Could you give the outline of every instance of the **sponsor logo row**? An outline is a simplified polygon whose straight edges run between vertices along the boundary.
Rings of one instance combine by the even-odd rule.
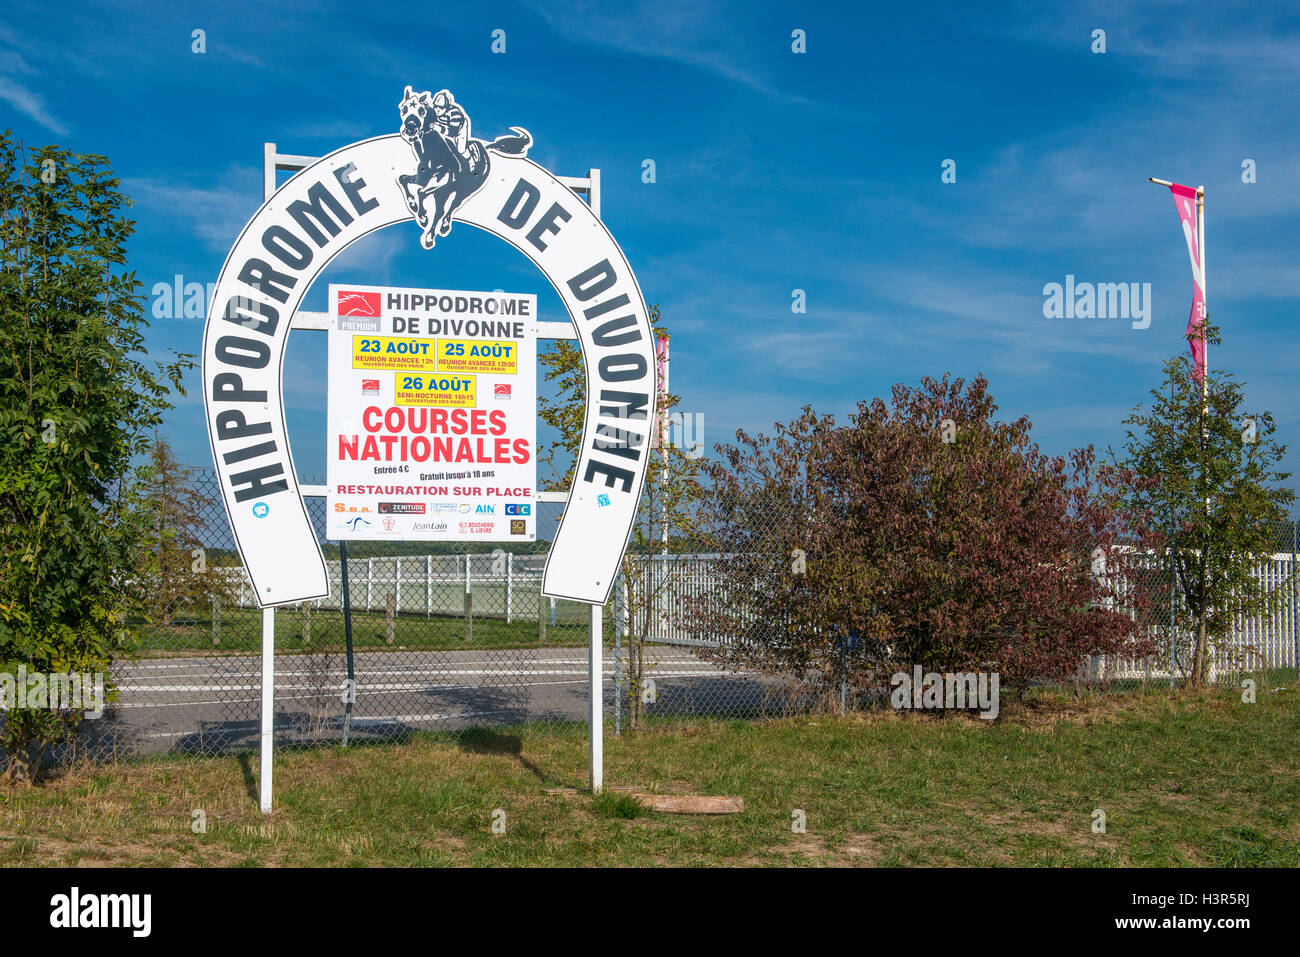
[[[411,514],[448,513],[490,515],[495,514],[496,505],[492,504],[401,502],[378,502],[378,510],[380,514]],[[531,514],[531,503],[505,503],[504,514],[508,516],[527,516]]]

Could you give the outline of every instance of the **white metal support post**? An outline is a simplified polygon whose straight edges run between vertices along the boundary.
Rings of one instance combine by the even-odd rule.
[[[590,786],[592,793],[600,793],[603,788],[603,606],[592,604],[589,608],[589,752]],[[591,169],[585,182],[561,177],[561,181],[577,192],[586,192],[589,205],[599,219],[601,215],[600,170]],[[537,501],[566,501],[567,493],[538,493]],[[572,338],[576,335],[570,331],[564,338]]]
[[[1208,322],[1208,293],[1206,289],[1205,231],[1204,210],[1205,190],[1204,186],[1197,186],[1197,231],[1202,299],[1204,312],[1201,318],[1203,370],[1202,383],[1202,419],[1208,418],[1208,379],[1209,375],[1208,356],[1208,340],[1205,333],[1205,329]],[[1218,675],[1217,662],[1217,649],[1211,640],[1207,649],[1208,659],[1208,680],[1210,684],[1216,684]],[[1205,501],[1205,513],[1208,521],[1211,505],[1208,495]]]
[[[274,627],[275,611],[274,607],[263,608],[262,619],[262,653],[261,670],[262,674],[259,797],[261,813],[270,813],[272,806],[272,783],[274,716]]]
[[[274,741],[274,665],[275,607],[263,608],[262,624],[260,751],[259,802],[261,813],[270,813],[272,809],[272,776]],[[276,190],[274,158],[275,154],[275,144],[264,144],[264,157],[273,160],[269,165],[264,162],[264,201],[269,200]]]
[[[1204,211],[1205,189],[1203,185],[1195,188],[1197,204],[1196,219],[1196,250],[1198,261],[1194,265],[1199,267],[1199,280],[1203,309],[1200,321],[1202,352],[1202,423],[1208,414],[1208,341],[1204,330],[1208,322],[1208,295],[1206,289],[1206,268]],[[1208,679],[1211,684],[1217,682],[1217,652],[1211,645],[1208,656]],[[1149,177],[1150,182],[1167,187],[1175,185],[1170,181]],[[1211,503],[1208,496],[1204,503],[1206,518],[1210,515]],[[1206,439],[1206,427],[1202,424],[1202,444]],[[1171,685],[1173,681],[1173,658],[1171,649]]]
[[[590,639],[589,652],[589,745],[590,787],[593,794],[601,793],[603,786],[603,645],[602,639],[603,607],[592,603],[589,614]]]
[[[593,794],[599,794],[603,788],[603,606],[592,604],[590,608],[589,693],[590,697],[589,738],[590,789]],[[597,217],[601,217],[600,170],[589,170],[587,195],[590,207]]]
[[[603,607],[592,604],[590,612],[589,684],[591,691],[590,716],[590,737],[591,783],[593,792],[599,792],[603,784],[603,654],[602,633]],[[261,810],[267,814],[271,809],[271,764],[273,749],[274,668],[274,610],[273,606],[263,610],[261,775],[260,792]],[[320,157],[277,153],[276,143],[264,143],[263,169],[264,177],[264,202],[277,191],[276,171],[300,171]],[[597,219],[601,217],[601,178],[599,169],[589,169],[587,177],[559,177],[560,181],[577,193],[584,194]],[[291,319],[291,329],[325,331],[329,329],[329,313],[298,311]],[[570,323],[538,321],[536,338],[577,339],[577,332]],[[538,492],[536,502],[567,502],[568,492]],[[324,485],[300,485],[300,494],[305,497],[323,497],[328,493]],[[370,566],[367,578],[367,606],[369,610],[374,571]],[[431,607],[431,578],[426,571],[426,608]]]

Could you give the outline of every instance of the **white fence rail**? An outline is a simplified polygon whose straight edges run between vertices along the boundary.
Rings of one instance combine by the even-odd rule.
[[[474,616],[532,620],[545,613],[578,621],[582,606],[541,597],[540,588],[545,554],[415,555],[349,559],[349,569],[353,611],[385,612],[391,601],[399,614],[463,615],[466,591],[471,592]],[[1236,615],[1230,639],[1214,649],[1214,669],[1219,672],[1265,668],[1297,667],[1297,605],[1292,554],[1278,553],[1257,560],[1253,573],[1283,594],[1273,611],[1252,616]],[[708,598],[717,582],[713,564],[721,557],[715,554],[654,555],[650,560],[650,591],[654,603],[648,635],[652,643],[687,646],[717,644],[691,637],[685,625],[697,601]],[[1092,662],[1089,673],[1099,677],[1169,677],[1169,660],[1109,658]],[[339,608],[342,592],[340,562],[327,562],[332,596],[311,603],[318,608]],[[621,587],[616,595],[618,625],[640,632],[646,610],[633,608],[631,621],[627,618],[625,592]],[[228,570],[240,578],[240,606],[254,607],[254,597],[242,569]],[[1168,609],[1151,614],[1153,631],[1168,628]],[[1181,607],[1176,610],[1180,633],[1186,638],[1187,612]]]
[[[1227,640],[1212,647],[1210,665],[1212,679],[1222,674],[1271,668],[1295,668],[1300,660],[1300,638],[1297,631],[1297,611],[1296,564],[1292,553],[1284,552],[1256,559],[1251,573],[1270,589],[1276,589],[1281,596],[1271,610],[1251,615],[1234,614],[1232,629]],[[1170,663],[1165,656],[1158,660],[1111,657],[1093,662],[1092,673],[1098,677],[1121,678],[1169,678]],[[1180,601],[1172,611],[1167,607],[1158,613],[1160,624],[1151,625],[1153,629],[1167,628],[1172,613],[1184,653],[1173,669],[1180,677],[1189,664],[1184,660],[1191,646],[1190,614]]]
[[[1281,599],[1271,611],[1251,616],[1236,615],[1230,639],[1214,649],[1213,669],[1219,673],[1266,668],[1298,667],[1297,604],[1294,577],[1296,573],[1291,552],[1274,554],[1257,560],[1253,572],[1270,587],[1281,590]],[[655,602],[648,634],[651,641],[664,644],[693,645],[716,644],[687,637],[682,626],[696,600],[707,597],[716,581],[711,567],[720,556],[715,554],[657,555],[651,559],[649,591]],[[1109,658],[1092,662],[1089,670],[1096,677],[1169,677],[1169,660]],[[1148,615],[1153,631],[1168,630],[1169,608],[1154,610]],[[1180,605],[1176,619],[1180,634],[1187,639],[1188,612]],[[629,627],[639,632],[645,620],[643,610],[635,609]]]
[[[567,622],[585,620],[585,605],[541,597],[540,591],[545,554],[498,553],[423,555],[349,558],[348,564],[352,611],[386,613],[390,600],[397,615],[458,616],[465,613],[467,592],[472,595],[472,610],[475,617],[534,621],[544,613]],[[340,561],[326,561],[331,596],[308,603],[314,608],[335,609],[341,608],[342,578]],[[239,607],[256,607],[256,601],[249,581],[242,567],[221,570],[235,578]]]

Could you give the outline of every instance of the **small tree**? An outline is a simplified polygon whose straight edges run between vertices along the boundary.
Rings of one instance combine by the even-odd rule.
[[[893,674],[919,665],[937,672],[997,671],[1004,686],[1073,677],[1090,654],[1144,653],[1150,643],[1133,637],[1134,625],[1116,585],[1125,571],[1124,530],[1106,503],[1091,449],[1049,459],[1030,440],[1028,419],[1000,423],[983,377],[970,382],[924,379],[919,390],[895,385],[891,402],[862,402],[846,427],[809,410],[769,438],[738,433],[738,445],[720,447],[721,460],[712,471],[715,493],[707,507],[710,529],[724,558],[719,589],[701,602],[696,622],[700,637],[723,639],[717,657],[726,663],[828,682],[838,677],[862,688],[878,688]]]
[[[1287,449],[1274,440],[1275,422],[1270,412],[1249,413],[1243,409],[1244,390],[1228,373],[1213,371],[1206,377],[1204,391],[1181,356],[1165,362],[1162,388],[1153,391],[1150,410],[1139,407],[1124,421],[1128,428],[1125,452],[1128,480],[1116,486],[1118,504],[1132,521],[1158,529],[1166,546],[1158,551],[1163,576],[1174,579],[1183,604],[1192,618],[1193,644],[1190,667],[1191,682],[1199,684],[1206,680],[1211,647],[1229,637],[1234,614],[1252,615],[1271,609],[1282,593],[1252,573],[1255,561],[1273,550],[1270,523],[1282,520],[1294,498],[1293,490],[1280,487],[1291,475],[1276,469]],[[1219,344],[1218,328],[1207,324],[1207,341]]]
[[[696,508],[702,497],[700,449],[686,449],[668,440],[668,423],[681,399],[675,394],[661,392],[658,401],[659,423],[646,422],[643,449],[648,458],[645,485],[620,573],[624,590],[627,640],[628,726],[632,731],[641,726],[645,712],[644,684],[651,669],[644,652],[655,630],[656,612],[665,612],[665,598],[674,592],[683,572],[679,562],[655,559],[657,555],[693,547],[698,523]],[[538,457],[552,467],[551,490],[566,490],[571,484],[583,427],[586,377],[579,348],[563,339],[540,357],[547,381],[556,382],[556,398],[539,397],[539,416],[558,431],[558,436]],[[658,305],[652,305],[648,311],[656,335],[666,337]]]
[[[149,465],[142,471],[144,508],[149,519],[145,542],[147,549],[141,572],[151,618],[163,628],[172,628],[177,613],[195,609],[208,610],[216,608],[219,601],[237,602],[240,581],[222,569],[210,566],[203,534],[207,527],[207,513],[222,508],[217,498],[203,494],[195,481],[195,470],[178,463],[167,440],[155,438],[150,454]]]
[[[135,275],[125,269],[125,245],[133,223],[122,214],[128,203],[103,156],[77,156],[49,146],[27,155],[6,132],[0,139],[0,665],[42,673],[101,672],[130,645],[126,616],[139,594],[138,563],[147,528],[139,488],[132,480],[131,459],[148,451],[150,435],[168,408],[169,385],[180,391],[187,356],[157,368],[141,362],[146,325]],[[37,707],[7,710],[0,739],[8,758],[7,776],[29,783],[38,771],[47,746],[75,731],[78,715]]]
[[[624,588],[627,642],[628,728],[636,731],[643,723],[648,690],[647,681],[651,668],[644,652],[656,630],[656,619],[670,625],[670,618],[689,614],[689,608],[671,602],[687,572],[681,554],[697,546],[698,506],[704,496],[699,449],[689,449],[660,437],[658,449],[652,452],[647,466],[646,483],[621,571]],[[679,395],[660,393],[662,416],[667,419],[679,402]]]

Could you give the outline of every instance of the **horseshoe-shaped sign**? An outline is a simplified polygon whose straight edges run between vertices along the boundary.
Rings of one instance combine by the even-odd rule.
[[[523,128],[489,142],[471,138],[469,119],[448,91],[415,93],[408,86],[400,107],[403,131],[347,145],[301,170],[258,209],[235,242],[220,275],[205,328],[202,369],[205,410],[216,470],[238,548],[262,607],[320,598],[330,594],[325,562],[300,493],[287,436],[283,399],[283,360],[292,318],[318,274],[348,246],[377,229],[414,219],[423,227],[422,245],[430,249],[460,221],[492,233],[524,253],[553,285],[573,320],[586,368],[586,408],[582,441],[569,497],[545,566],[542,594],[602,605],[607,600],[631,531],[645,476],[647,440],[656,409],[654,338],[641,290],[622,250],[594,212],[554,175],[525,157],[532,139]]]

